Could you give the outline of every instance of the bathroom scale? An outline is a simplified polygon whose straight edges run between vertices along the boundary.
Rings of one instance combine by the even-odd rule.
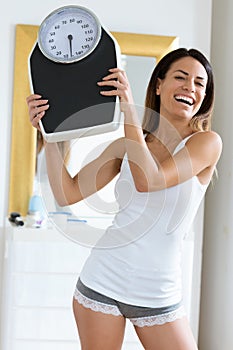
[[[37,40],[28,58],[29,75],[32,93],[40,94],[43,99],[48,99],[49,108],[40,122],[40,126],[44,139],[48,142],[56,142],[113,131],[119,127],[121,115],[118,96],[102,96],[99,91],[105,89],[114,89],[110,87],[99,87],[96,83],[109,73],[108,69],[120,66],[120,49],[118,43],[108,30],[102,25],[96,15],[90,9],[80,6],[70,5],[56,9],[47,16],[40,25]]]

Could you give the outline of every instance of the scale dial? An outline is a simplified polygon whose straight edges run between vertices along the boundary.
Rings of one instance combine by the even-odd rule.
[[[98,19],[94,13],[88,9],[84,7],[72,5],[73,6],[65,6],[58,9],[49,14],[43,21],[40,26],[38,34],[38,44],[41,51],[48,59],[60,63],[71,63],[79,61],[89,55],[95,49],[99,42],[101,35],[101,25]]]

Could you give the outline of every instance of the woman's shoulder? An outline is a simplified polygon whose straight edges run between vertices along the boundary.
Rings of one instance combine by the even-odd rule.
[[[222,141],[221,137],[217,132],[210,130],[206,131],[200,131],[193,134],[188,139],[186,143],[186,147],[191,150],[195,149],[199,152],[200,150],[204,156],[205,154],[210,157],[212,156],[213,160],[217,161],[219,158],[221,154],[222,150]]]
[[[195,134],[190,135],[189,139],[187,140],[187,144],[190,143],[199,143],[209,144],[209,143],[213,144],[213,143],[217,146],[222,147],[222,140],[219,134],[216,132],[212,130],[207,130],[209,131],[200,131],[193,133]]]

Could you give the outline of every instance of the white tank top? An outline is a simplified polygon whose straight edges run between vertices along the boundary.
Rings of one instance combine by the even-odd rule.
[[[201,184],[196,176],[180,184],[163,190],[146,193],[137,192],[126,156],[124,157],[119,178],[116,183],[115,192],[119,205],[119,210],[113,222],[93,249],[85,264],[80,276],[83,283],[88,287],[100,293],[127,304],[149,307],[159,307],[168,306],[180,302],[182,298],[181,271],[181,254],[184,235],[189,231],[198,208],[204,196],[207,186]],[[188,138],[185,138],[176,148],[175,153],[183,147]]]

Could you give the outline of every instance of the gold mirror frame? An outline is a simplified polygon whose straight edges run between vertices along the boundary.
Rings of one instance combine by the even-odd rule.
[[[32,193],[33,185],[33,181],[35,174],[36,144],[36,131],[29,122],[27,105],[26,104],[26,98],[30,93],[30,86],[28,76],[28,57],[37,39],[38,26],[17,24],[16,27],[15,50],[14,81],[14,86],[12,118],[11,152],[10,173],[9,200],[8,212],[17,211],[23,216],[27,214],[29,200]],[[122,54],[129,55],[155,57],[156,62],[167,53],[172,50],[178,47],[178,38],[173,36],[162,36],[143,34],[116,32],[111,32],[119,44]]]

